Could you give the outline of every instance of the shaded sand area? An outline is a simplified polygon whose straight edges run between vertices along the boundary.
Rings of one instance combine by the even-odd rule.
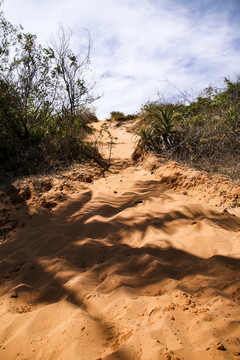
[[[176,191],[169,189],[161,178],[161,171],[152,172],[132,162],[131,157],[134,147],[132,135],[121,127],[113,129],[113,133],[118,139],[113,154],[113,166],[104,176],[88,184],[80,181],[68,195],[68,199],[51,210],[41,210],[32,203],[25,202],[28,217],[25,226],[0,243],[0,359],[35,360],[45,359],[94,360],[101,359],[144,360],[240,359],[240,216],[237,208],[232,212],[204,201],[204,189],[200,188],[202,200],[182,190]]]

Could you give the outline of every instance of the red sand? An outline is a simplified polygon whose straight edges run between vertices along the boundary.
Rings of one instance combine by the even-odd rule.
[[[167,359],[175,360],[240,359],[240,215],[237,206],[233,209],[216,206],[227,202],[227,193],[221,194],[204,180],[199,182],[199,174],[195,173],[196,186],[187,186],[192,183],[193,172],[182,175],[177,164],[171,163],[156,169],[154,174],[141,165],[132,164],[131,157],[134,147],[133,136],[122,127],[111,130],[118,139],[113,154],[113,165],[106,175],[89,183],[77,181],[68,190],[56,176],[51,189],[46,190],[46,199],[61,189],[67,193],[67,200],[61,202],[50,211],[43,208],[31,198],[25,202],[24,226],[0,243],[0,359],[34,360],[47,359],[89,360],[94,359],[152,360]]]

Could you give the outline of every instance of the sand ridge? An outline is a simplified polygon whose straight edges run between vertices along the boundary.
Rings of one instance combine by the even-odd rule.
[[[26,201],[28,220],[24,226],[0,243],[0,359],[79,359],[83,360],[138,359],[144,360],[167,359],[177,360],[220,359],[240,359],[240,218],[237,207],[234,213],[223,207],[215,206],[205,198],[200,202],[193,193],[186,194],[182,189],[171,190],[161,178],[160,171],[149,171],[141,165],[134,164],[130,157],[135,145],[133,136],[123,127],[111,127],[112,135],[117,138],[110,170],[104,177],[93,178],[92,182],[79,182],[67,193],[68,197],[53,208],[35,209],[31,199]]]

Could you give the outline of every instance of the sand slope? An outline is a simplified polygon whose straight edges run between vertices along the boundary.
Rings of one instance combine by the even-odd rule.
[[[238,209],[233,213],[205,202],[196,201],[196,197],[169,189],[161,181],[161,173],[154,174],[132,163],[130,157],[134,147],[132,136],[122,127],[111,130],[118,139],[114,149],[112,170],[101,178],[83,186],[81,182],[69,195],[67,200],[51,211],[29,208],[27,225],[0,244],[0,359],[37,359],[102,360],[118,359],[129,360],[182,359],[186,360],[203,359],[240,359],[240,219]]]

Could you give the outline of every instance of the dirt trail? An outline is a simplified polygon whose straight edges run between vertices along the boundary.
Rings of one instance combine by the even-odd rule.
[[[105,360],[122,359],[146,360],[169,359],[175,360],[230,359],[240,359],[240,219],[237,212],[232,214],[222,208],[203,202],[196,201],[196,196],[168,189],[161,179],[160,171],[151,172],[133,163],[131,157],[134,147],[134,138],[122,127],[112,129],[113,136],[118,138],[113,154],[112,166],[106,176],[89,183],[80,182],[68,195],[68,200],[50,210],[28,209],[28,221],[22,229],[0,243],[0,360],[17,359]]]

